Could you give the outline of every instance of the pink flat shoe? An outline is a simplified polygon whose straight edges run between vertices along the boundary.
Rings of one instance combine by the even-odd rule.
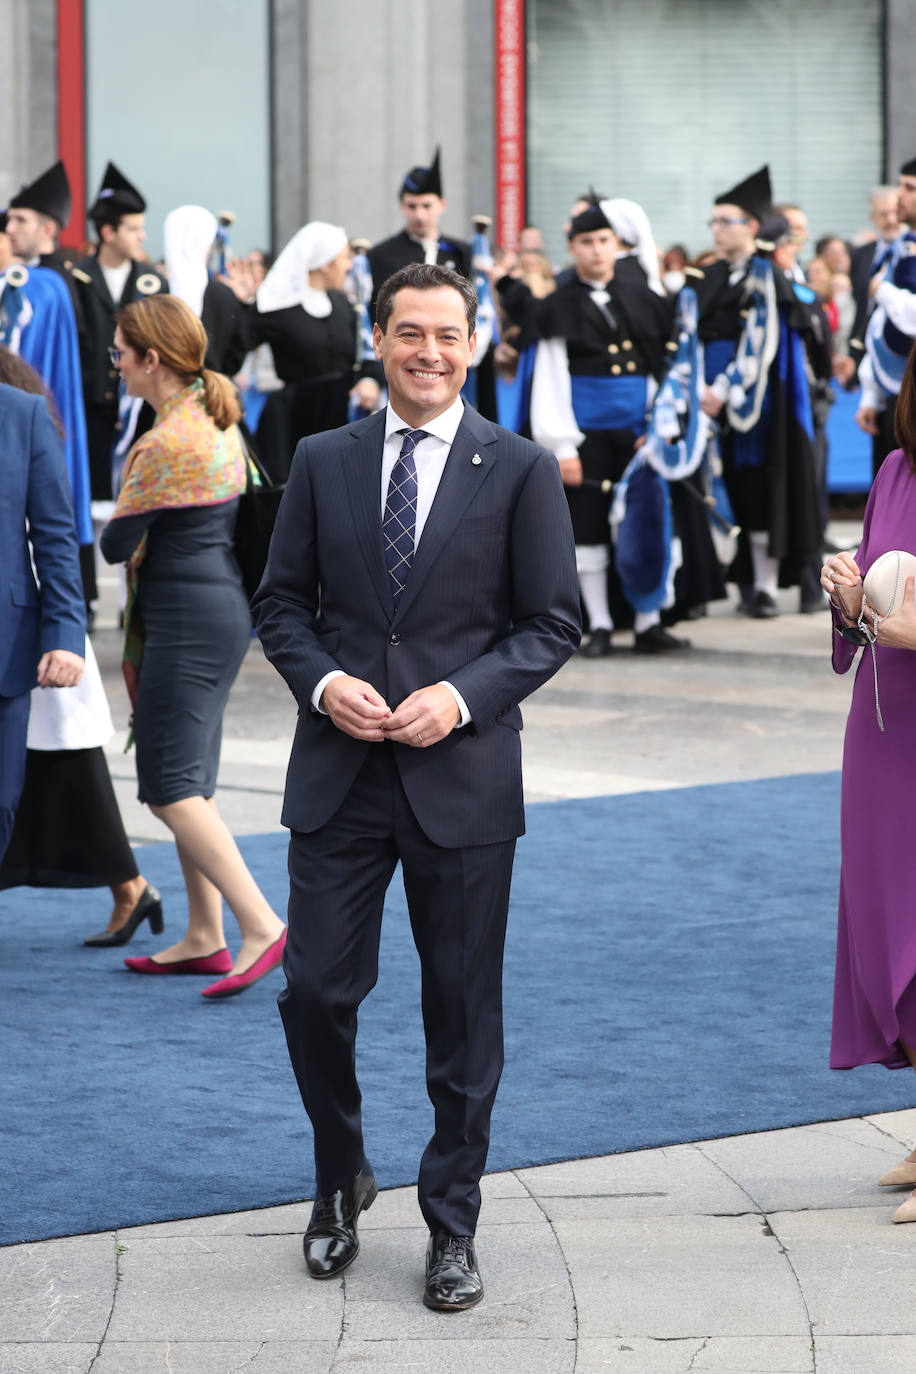
[[[130,957],[124,959],[124,964],[132,971],[144,974],[185,974],[210,975],[227,972],[232,966],[232,958],[228,948],[224,947],[207,956],[170,962],[158,962],[148,957]]]
[[[286,942],[287,932],[285,928],[281,935],[255,962],[250,968],[243,973],[229,976],[214,983],[202,991],[201,996],[213,999],[225,998],[240,993],[266,975],[281,963]]]

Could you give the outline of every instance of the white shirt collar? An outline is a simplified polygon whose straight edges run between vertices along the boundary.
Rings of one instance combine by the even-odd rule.
[[[459,395],[447,410],[421,426],[428,434],[437,438],[449,445],[453,443],[455,435],[464,415],[464,404]],[[414,428],[400,418],[389,403],[386,409],[386,422],[385,437],[386,441],[399,430]]]

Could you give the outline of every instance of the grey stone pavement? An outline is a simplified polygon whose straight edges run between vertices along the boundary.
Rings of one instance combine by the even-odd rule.
[[[486,1177],[478,1249],[488,1295],[481,1307],[461,1315],[432,1314],[421,1305],[424,1229],[412,1189],[385,1191],[362,1221],[362,1252],[345,1277],[318,1285],[305,1275],[300,1244],[309,1206],[300,1204],[0,1249],[0,1374],[230,1374],[446,1373],[514,1374],[898,1374],[916,1370],[916,1314],[909,1283],[916,1280],[916,1227],[893,1226],[890,1215],[906,1192],[886,1194],[874,1180],[916,1145],[915,1110],[528,1169]],[[525,707],[526,780],[530,800],[598,795],[838,768],[850,684],[829,672],[827,617],[795,615],[795,594],[785,593],[780,620],[749,624],[723,605],[689,628],[695,652],[664,664],[622,652],[604,662],[573,661]],[[248,657],[227,714],[219,804],[237,834],[277,828],[283,776],[294,717],[293,703],[255,644]],[[129,833],[139,841],[163,841],[163,831],[135,802],[131,761],[120,752],[121,734],[108,751]],[[120,727],[125,716],[110,584],[96,644]],[[853,543],[852,525],[832,532]]]

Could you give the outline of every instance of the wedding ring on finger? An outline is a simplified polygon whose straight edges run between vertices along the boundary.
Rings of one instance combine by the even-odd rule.
[[[418,742],[422,742],[423,738],[422,732],[418,732],[417,737]]]

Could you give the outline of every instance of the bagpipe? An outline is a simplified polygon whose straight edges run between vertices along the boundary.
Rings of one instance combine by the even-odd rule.
[[[21,335],[23,330],[33,317],[32,307],[24,290],[29,280],[28,268],[14,262],[0,276],[0,343],[15,353],[19,354]]]
[[[646,436],[616,486],[610,513],[616,566],[626,598],[638,613],[659,610],[670,598],[670,582],[680,563],[679,541],[675,537],[669,483],[683,481],[703,470],[702,483],[684,482],[683,489],[704,506],[711,522],[732,537],[737,533],[720,481],[717,489],[713,422],[701,407],[704,383],[702,346],[697,335],[698,306],[695,292],[687,286],[679,293],[672,341],[668,345],[673,357],[655,396],[647,422]],[[607,491],[611,484],[595,483]]]
[[[489,273],[492,269],[494,260],[487,232],[492,224],[491,217],[482,214],[473,217],[474,231],[470,245],[473,280],[478,299],[477,320],[477,346],[472,366],[478,365],[490,347],[500,342],[498,314],[491,286]]]
[[[877,304],[870,317],[865,336],[865,350],[871,362],[875,379],[885,392],[893,396],[899,392],[913,340],[894,324],[881,304]],[[897,238],[878,256],[873,265],[872,277],[884,271],[886,281],[896,287],[916,293],[916,234],[908,233]]]
[[[216,259],[214,275],[221,277],[226,275],[229,263],[233,256],[229,240],[229,230],[236,221],[235,213],[224,209],[217,215],[217,232],[214,248]]]

